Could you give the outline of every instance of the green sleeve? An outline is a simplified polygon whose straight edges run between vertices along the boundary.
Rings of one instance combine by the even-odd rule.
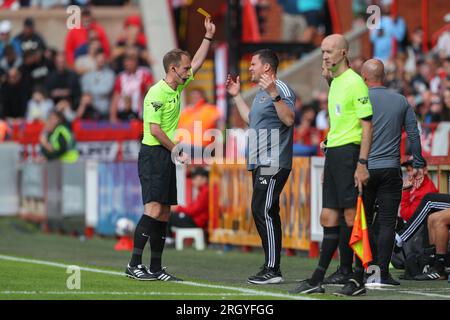
[[[164,104],[164,102],[161,95],[155,90],[150,89],[146,95],[144,99],[144,123],[150,123],[161,124],[162,111]]]
[[[353,90],[353,102],[356,112],[357,117],[360,119],[365,118],[373,114],[372,106],[369,97],[369,93],[368,88],[362,79],[355,84]]]

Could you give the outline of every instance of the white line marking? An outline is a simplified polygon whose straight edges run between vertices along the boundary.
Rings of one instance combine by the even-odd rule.
[[[150,295],[155,296],[165,295],[176,296],[190,296],[194,295],[203,296],[252,296],[251,294],[245,293],[218,293],[186,292],[183,293],[177,292],[121,292],[81,291],[74,290],[72,291],[0,291],[0,295],[13,295],[17,294],[24,295],[139,295],[146,296]]]
[[[215,285],[186,281],[181,282],[177,282],[177,284],[181,284],[191,286],[228,290],[235,291],[251,295],[262,296],[274,297],[281,298],[299,300],[317,300],[317,299],[306,297],[286,294],[264,291],[250,289],[238,287]],[[0,259],[19,262],[39,264],[40,265],[44,265],[62,268],[67,268],[69,264],[58,263],[54,262],[40,260],[21,258],[10,256],[0,255]],[[115,275],[125,277],[125,274],[122,272],[111,271],[105,270],[86,267],[80,267],[80,270],[91,272],[104,274]]]

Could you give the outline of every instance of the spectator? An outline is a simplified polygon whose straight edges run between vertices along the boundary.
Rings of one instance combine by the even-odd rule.
[[[0,10],[16,10],[20,8],[20,4],[18,0],[5,0],[0,2]]]
[[[41,153],[48,161],[57,160],[67,163],[73,163],[77,161],[79,156],[77,149],[75,147],[76,143],[70,128],[66,125],[64,115],[60,112],[56,111],[52,111],[49,116],[44,129],[40,136],[40,141]]]
[[[33,90],[32,97],[28,102],[26,117],[27,122],[39,121],[43,121],[43,122],[47,121],[49,115],[54,106],[53,101],[48,97],[46,92],[43,87],[37,87]]]
[[[83,118],[97,119],[97,120],[109,118],[110,98],[115,80],[115,74],[106,64],[106,59],[103,52],[99,51],[96,55],[96,70],[86,73],[81,79],[81,85],[83,94],[80,105],[77,112],[77,116]]]
[[[189,105],[185,107],[181,113],[178,128],[187,130],[190,134],[191,141],[181,140],[184,144],[192,146],[194,148],[203,148],[213,142],[212,138],[204,138],[205,131],[211,129],[216,129],[219,127],[218,123],[220,119],[220,113],[217,106],[208,103],[206,94],[203,89],[198,87],[192,89],[189,93],[188,99]],[[195,129],[196,121],[201,127],[201,131]],[[190,154],[195,156],[195,151]],[[201,136],[196,136],[197,132]]]
[[[307,23],[306,19],[303,14],[300,10],[298,4],[302,0],[278,0],[278,4],[283,7],[282,26],[282,37],[283,41],[291,42],[294,41],[298,42],[303,41],[303,34],[307,27]]]
[[[300,125],[295,128],[294,137],[294,155],[307,156],[311,156],[317,154],[317,147],[320,142],[320,135],[315,125],[315,120],[316,114],[314,110],[311,106],[304,106],[302,111],[302,115]]]
[[[446,58],[450,57],[450,26],[449,28],[441,34],[434,49],[439,56],[445,58]],[[447,13],[444,18],[444,22],[448,25],[450,24],[450,13]]]
[[[424,123],[427,124],[450,120],[450,116],[448,112],[448,109],[444,109],[444,108],[443,104],[439,95],[434,94],[431,98],[431,103],[430,108],[428,112],[425,116]]]
[[[42,37],[35,31],[34,26],[34,20],[29,17],[24,20],[23,31],[13,39],[18,42],[20,46],[20,54],[28,50],[40,50],[44,52],[47,49],[46,44]]]
[[[70,4],[70,0],[31,0],[31,1],[30,5],[33,7],[42,9],[46,9],[61,8],[68,6]]]
[[[110,54],[110,49],[109,42],[103,27],[99,24],[94,21],[91,12],[88,8],[83,8],[81,15],[81,24],[80,28],[75,28],[70,30],[66,36],[65,49],[66,59],[69,66],[73,66],[76,57],[75,54],[76,50],[82,46],[87,44],[91,36],[89,35],[91,31],[95,32],[101,44],[107,58],[109,58]]]
[[[8,20],[4,20],[0,22],[0,59],[2,59],[4,55],[4,51],[7,44],[12,45],[14,49],[16,53],[16,54],[20,56],[21,52],[21,50],[19,42],[15,39],[11,39],[11,35],[12,25],[10,21]]]
[[[295,105],[295,113],[294,126],[298,126],[300,124],[301,118],[302,113],[303,103],[301,99],[300,95],[296,94],[297,97]]]
[[[96,70],[96,55],[100,50],[103,51],[101,48],[101,42],[96,39],[94,39],[89,41],[88,50],[86,54],[78,56],[76,59],[75,64],[75,70],[78,75],[82,75],[88,72]]]
[[[72,108],[73,108],[69,100],[65,99],[61,99],[55,106],[55,110],[63,114],[65,119],[65,122],[70,123],[76,118],[76,114]]]
[[[319,112],[317,113],[316,120],[316,126],[318,130],[327,130],[329,127],[328,106],[328,92],[324,91],[321,91],[318,96],[319,108]]]
[[[123,120],[129,120],[139,118],[142,116],[142,105],[144,97],[153,82],[153,78],[149,69],[145,67],[138,67],[138,53],[137,49],[129,48],[126,53],[124,62],[125,70],[118,75],[115,82],[110,113],[110,121],[117,122],[118,119]]]
[[[24,52],[23,59],[23,63],[19,70],[21,71],[25,84],[26,90],[24,93],[26,96],[27,102],[31,95],[31,91],[33,87],[40,86],[45,86],[47,79],[50,74],[54,69],[54,64],[43,55],[42,51],[38,49],[39,50],[29,50]]]
[[[420,186],[416,188],[413,186],[414,176],[414,169],[412,165],[412,156],[407,160],[400,164],[406,168],[407,176],[404,182],[403,186],[402,197],[400,207],[400,215],[402,219],[408,222],[411,217],[419,206],[420,203],[424,196],[429,193],[437,193],[438,191],[433,182],[428,176],[426,167],[425,166],[424,179]]]
[[[25,85],[21,73],[18,69],[13,68],[8,71],[6,83],[1,87],[1,92],[0,97],[4,109],[3,111],[5,118],[12,118],[21,122],[25,116],[26,109],[27,105],[27,98],[24,93],[25,91]]]
[[[201,167],[197,167],[191,171],[190,176],[193,188],[197,193],[196,199],[186,206],[176,206],[170,216],[168,223],[168,233],[170,236],[172,227],[181,228],[201,228],[206,230],[208,225],[209,211],[209,196],[208,171]]]
[[[299,10],[303,15],[306,19],[307,27],[303,34],[303,42],[309,43],[314,42],[316,36],[319,30],[324,24],[324,10],[325,0],[301,0],[296,2]]]
[[[56,57],[55,65],[56,69],[49,76],[47,82],[47,88],[50,94],[50,96],[56,105],[61,100],[67,100],[72,107],[78,105],[79,100],[80,96],[80,89],[78,76],[72,71],[67,68],[66,65],[65,57],[63,53],[58,53]]]
[[[382,15],[380,23],[380,28],[371,30],[370,35],[370,39],[374,47],[373,57],[382,60],[385,64],[390,59],[394,57],[393,47],[392,44],[394,39],[398,44],[404,40],[406,33],[406,24],[403,18],[398,16],[394,17],[391,17],[391,6],[392,0],[382,0]]]
[[[425,59],[425,54],[423,50],[423,30],[421,27],[417,27],[411,34],[411,42],[409,46],[407,46],[406,50],[408,58],[405,66],[406,72],[414,74],[416,71],[416,62],[420,60],[421,61]]]
[[[133,47],[137,48],[139,56],[139,66],[148,66],[152,65],[154,60],[147,50],[146,38],[143,29],[140,16],[131,16],[126,19],[124,26],[124,33],[120,35],[113,50],[112,56],[113,62],[113,68],[116,73],[121,73],[124,69],[124,65],[123,67],[125,53],[128,48]]]
[[[13,46],[9,44],[5,46],[4,51],[4,56],[0,61],[0,68],[4,70],[6,72],[13,68],[14,68],[18,69],[22,64],[22,58],[16,54],[16,53]]]

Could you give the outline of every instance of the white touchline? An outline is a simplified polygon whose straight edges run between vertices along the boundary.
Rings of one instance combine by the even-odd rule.
[[[271,292],[249,289],[237,287],[217,285],[206,284],[188,281],[184,281],[182,282],[178,282],[177,284],[192,286],[203,287],[217,289],[221,289],[242,292],[251,295],[276,297],[281,298],[299,300],[318,300],[316,299],[307,297],[290,295],[286,294]],[[21,258],[10,256],[4,255],[0,255],[0,259],[12,261],[45,265],[62,268],[67,268],[69,264],[58,263],[49,261]],[[113,275],[124,276],[124,273],[120,272],[98,269],[86,267],[80,267],[80,270],[85,271],[97,273]]]
[[[77,291],[0,291],[0,295],[13,295],[17,294],[24,295],[136,295],[149,296],[147,295],[163,296],[167,295],[174,296],[190,296],[194,295],[201,296],[252,296],[251,294],[245,293],[216,293],[194,292],[182,292],[184,293],[176,292],[154,292],[156,291],[148,292],[113,292],[91,291],[81,291],[75,290]]]

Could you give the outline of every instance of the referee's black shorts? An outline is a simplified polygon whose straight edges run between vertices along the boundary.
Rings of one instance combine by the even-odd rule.
[[[323,208],[339,209],[352,208],[356,207],[358,191],[357,187],[355,187],[354,175],[359,157],[360,146],[355,144],[349,144],[342,146],[329,148],[327,149],[324,169],[323,192]]]
[[[176,167],[171,158],[171,152],[162,146],[150,146],[142,144],[139,154],[138,161],[138,172],[142,190],[142,199],[144,205],[150,202],[157,202],[164,205],[177,205],[177,199],[176,172]]]

